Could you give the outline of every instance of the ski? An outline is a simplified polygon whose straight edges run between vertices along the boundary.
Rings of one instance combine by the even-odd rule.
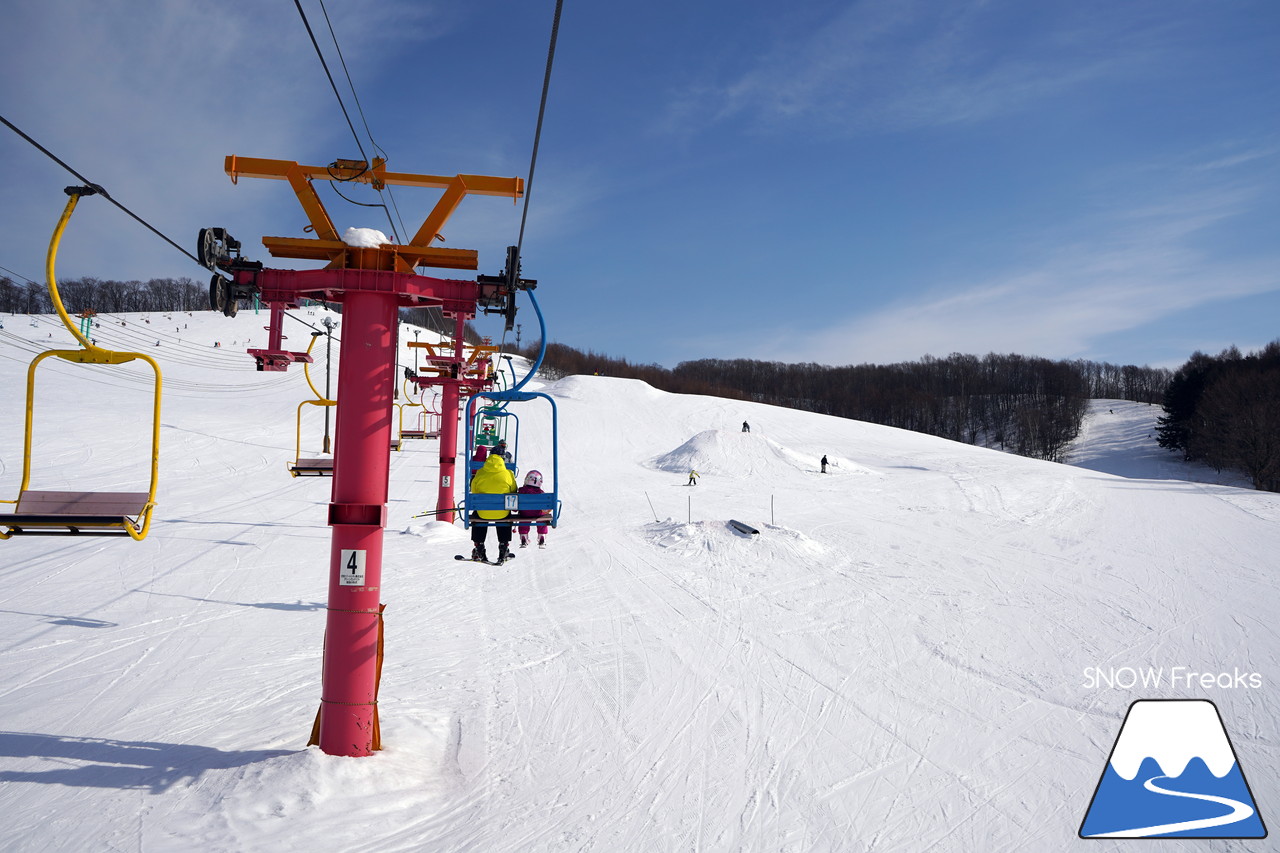
[[[455,556],[455,560],[462,561],[466,561],[482,563],[489,565],[498,566],[515,559],[515,554],[510,554],[501,562],[490,560],[477,560],[465,555],[457,554]]]

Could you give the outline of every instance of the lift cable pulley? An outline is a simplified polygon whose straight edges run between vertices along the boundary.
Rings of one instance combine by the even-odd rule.
[[[486,315],[503,314],[505,322],[505,331],[511,331],[514,327],[516,312],[515,296],[518,291],[535,289],[537,285],[537,280],[520,278],[519,246],[508,246],[507,252],[506,266],[501,274],[495,276],[487,275],[477,275],[476,280],[480,288],[480,295],[477,302]]]
[[[197,254],[199,263],[215,273],[209,283],[209,302],[211,310],[218,311],[229,317],[235,317],[241,300],[251,297],[255,293],[252,287],[238,284],[233,280],[218,274],[219,269],[231,274],[241,270],[262,270],[262,262],[244,260],[240,257],[241,243],[229,235],[223,227],[200,228],[197,240]]]

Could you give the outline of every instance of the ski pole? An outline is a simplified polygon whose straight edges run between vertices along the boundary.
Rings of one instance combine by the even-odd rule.
[[[411,516],[411,518],[415,518],[433,515],[437,515],[459,511],[463,507],[454,507],[442,510],[435,510],[425,511]]]

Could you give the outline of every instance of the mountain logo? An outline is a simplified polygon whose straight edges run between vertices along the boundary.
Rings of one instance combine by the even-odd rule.
[[[1215,704],[1207,700],[1137,700],[1131,703],[1078,834],[1083,838],[1264,838],[1268,834]]]

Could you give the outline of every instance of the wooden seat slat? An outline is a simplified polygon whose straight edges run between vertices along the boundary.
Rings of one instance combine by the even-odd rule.
[[[84,527],[119,526],[125,523],[132,523],[126,516],[120,515],[95,516],[81,515],[58,515],[24,514],[15,513],[11,515],[0,515],[0,524],[8,524],[16,526],[32,525],[65,527],[69,526]]]
[[[141,518],[147,507],[150,494],[135,492],[64,492],[25,490],[20,493],[15,512],[11,514],[0,514],[0,524],[8,528],[9,535],[78,535],[84,533],[95,535],[129,535],[129,529],[136,531],[141,530],[141,522],[133,520]]]
[[[15,515],[102,517],[107,516],[139,516],[143,511],[148,501],[149,494],[137,492],[60,492],[27,490],[20,493]]]
[[[324,477],[333,476],[333,458],[312,458],[310,459],[299,459],[290,466],[290,472],[295,476]]]

